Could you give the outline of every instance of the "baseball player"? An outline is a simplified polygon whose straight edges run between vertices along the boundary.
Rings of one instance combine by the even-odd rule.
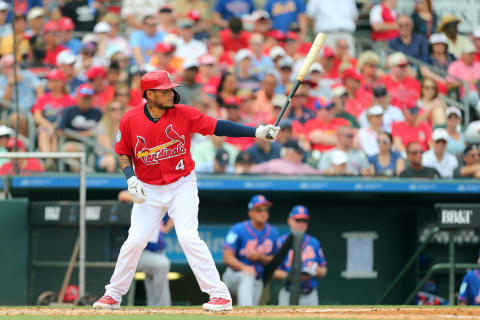
[[[270,262],[276,249],[276,243],[278,236],[278,232],[276,228],[267,223],[269,216],[269,210],[272,204],[262,195],[253,196],[248,204],[248,215],[250,219],[236,224],[230,229],[225,239],[223,253],[224,262],[227,266],[226,270],[222,277],[223,280],[229,289],[237,295],[238,305],[245,306],[249,306],[258,305],[263,288],[263,283],[262,278],[265,265]]]
[[[468,272],[464,277],[460,287],[458,299],[458,303],[461,305],[480,305],[480,269],[476,269]],[[479,256],[476,263],[480,264],[480,251]]]
[[[308,227],[308,223],[310,219],[309,213],[307,208],[301,205],[297,205],[292,208],[287,221],[291,231],[295,230],[305,232],[302,245],[302,252],[301,256],[302,264],[302,274],[301,293],[299,303],[301,305],[318,305],[318,294],[316,289],[318,285],[318,278],[322,278],[327,274],[326,261],[322,249],[318,240],[314,237],[305,233],[306,231]],[[293,249],[291,249],[282,264],[274,273],[274,278],[282,280],[287,277],[292,265],[293,257]],[[280,290],[278,299],[279,305],[289,305],[290,297],[290,283],[287,282],[286,286]],[[278,238],[277,247],[281,247],[289,235],[285,234]]]
[[[177,237],[201,290],[210,296],[209,302],[203,304],[203,310],[218,311],[232,310],[231,297],[226,285],[221,281],[210,251],[204,241],[200,239],[198,231],[198,206],[199,202],[196,176],[194,172],[194,163],[190,155],[191,134],[213,135],[239,137],[275,138],[280,128],[270,125],[255,128],[209,117],[190,106],[180,104],[180,95],[173,89],[179,85],[174,82],[170,74],[162,69],[146,73],[140,80],[141,93],[146,102],[130,110],[122,117],[116,139],[115,151],[119,156],[119,164],[127,179],[128,189],[135,203],[132,210],[129,234],[120,251],[114,272],[106,289],[105,295],[93,304],[93,308],[116,309],[120,307],[122,297],[128,290],[136,269],[141,253],[167,211],[175,226]]]

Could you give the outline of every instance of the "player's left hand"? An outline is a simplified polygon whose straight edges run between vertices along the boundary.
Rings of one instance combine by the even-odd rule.
[[[302,273],[303,273],[312,277],[316,276],[317,274],[317,270],[318,264],[316,263],[314,263],[302,269]]]
[[[277,137],[279,130],[280,132],[280,127],[275,126],[270,124],[266,125],[259,125],[256,130],[255,136],[258,138],[265,140],[273,140]]]

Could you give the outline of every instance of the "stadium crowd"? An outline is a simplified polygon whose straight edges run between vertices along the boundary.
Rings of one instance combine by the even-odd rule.
[[[118,168],[113,147],[122,113],[142,103],[139,87],[140,76],[151,70],[164,69],[180,84],[181,103],[191,105],[211,116],[252,125],[274,122],[286,100],[299,69],[311,45],[312,34],[327,33],[327,42],[295,96],[281,122],[278,140],[272,143],[253,139],[195,136],[192,140],[192,155],[199,173],[425,177],[430,178],[480,178],[480,102],[480,27],[467,36],[458,32],[459,18],[449,14],[437,18],[431,0],[416,0],[414,11],[407,15],[396,13],[396,0],[370,1],[340,0],[267,0],[262,8],[250,0],[218,0],[211,4],[203,0],[125,0],[121,2],[85,0],[27,0],[14,2],[0,0],[0,102],[2,115],[0,129],[0,151],[87,151],[92,159],[89,163],[96,171],[116,172]],[[56,169],[56,163],[37,159],[19,160],[16,167],[7,159],[0,159],[0,174],[14,173],[14,168],[23,173]],[[371,28],[370,48],[359,49],[354,37],[359,12],[367,12]]]

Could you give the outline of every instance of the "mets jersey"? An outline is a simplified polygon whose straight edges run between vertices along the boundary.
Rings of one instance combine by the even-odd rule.
[[[178,104],[167,110],[163,116],[157,120],[152,118],[146,104],[131,109],[122,117],[116,139],[115,152],[119,155],[123,154],[131,156],[136,174],[139,180],[148,184],[159,185],[170,184],[187,175],[193,170],[195,166],[190,154],[191,134],[198,133],[205,135],[213,135],[218,120],[207,116],[191,106]]]
[[[322,249],[319,241],[315,237],[305,234],[302,245],[302,270],[310,267],[315,264],[319,266],[326,266],[326,260]],[[293,249],[290,249],[286,257],[283,262],[279,268],[289,273],[292,266],[293,258]],[[318,277],[312,277],[305,281],[302,281],[301,285],[302,291],[314,289],[318,286]],[[289,235],[290,234],[284,234],[278,239],[277,244],[277,248],[281,247]]]
[[[264,266],[261,262],[249,260],[246,256],[247,252],[253,250],[257,250],[266,255],[273,255],[276,250],[276,243],[278,236],[278,232],[276,228],[267,223],[261,232],[253,227],[250,220],[247,220],[236,224],[230,229],[225,239],[224,248],[232,251],[235,253],[235,257],[241,262],[250,266],[254,266],[257,273],[257,277],[259,278],[263,276]]]
[[[458,299],[468,305],[480,305],[480,269],[477,269],[470,271],[465,275],[463,280],[459,291],[459,295]]]

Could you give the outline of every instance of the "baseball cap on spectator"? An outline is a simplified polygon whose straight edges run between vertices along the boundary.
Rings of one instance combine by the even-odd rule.
[[[229,162],[230,157],[228,152],[225,149],[221,148],[216,151],[215,158],[220,166],[223,167],[227,166]]]
[[[338,98],[343,96],[347,96],[348,94],[345,87],[342,85],[337,85],[332,87],[332,96]]]
[[[460,23],[461,21],[461,20],[451,13],[448,13],[443,16],[440,23],[439,24],[437,30],[440,32],[442,32],[445,26],[452,23]]]
[[[106,22],[102,21],[102,22],[97,23],[93,29],[94,33],[109,33],[111,29],[111,26]]]
[[[182,69],[185,70],[189,69],[194,68],[198,69],[198,63],[197,59],[187,59],[183,62],[182,67]]]
[[[165,4],[159,8],[159,12],[162,13],[169,13],[173,12],[173,8],[168,4]]]
[[[270,15],[269,14],[266,10],[260,9],[259,10],[255,10],[251,15],[252,20],[257,21],[261,19],[265,19],[266,20],[270,19]]]
[[[288,140],[283,146],[283,148],[288,148],[292,149],[298,153],[300,154],[304,154],[304,151],[300,146],[297,141],[292,139],[293,140]]]
[[[290,128],[291,130],[293,121],[291,119],[285,118],[286,119],[282,119],[279,123],[279,126],[281,130],[285,129],[286,128]]]
[[[285,40],[285,35],[281,30],[275,29],[273,29],[269,31],[265,34],[265,37],[268,37],[276,39],[277,41],[281,41]]]
[[[338,149],[336,149],[332,151],[331,156],[331,163],[337,166],[348,163],[347,162],[348,158],[347,154],[343,151]]]
[[[315,110],[326,109],[330,109],[334,107],[334,105],[333,101],[326,101],[322,98],[319,98],[315,100],[315,105],[314,103]]]
[[[244,49],[246,48],[242,49],[241,49],[236,53],[235,58],[234,58],[237,63],[244,60],[244,59],[249,58],[250,60],[254,58],[254,56],[252,52],[248,49]]]
[[[294,63],[293,59],[289,56],[284,56],[279,60],[278,65],[281,69],[286,67],[293,68]]]
[[[476,49],[474,45],[471,41],[469,41],[465,43],[465,45],[460,48],[460,53],[463,54],[468,54],[475,53],[476,51]]]
[[[447,129],[441,128],[437,128],[433,131],[432,136],[432,140],[435,141],[443,140],[448,141],[448,138],[449,136],[446,130]]]
[[[465,131],[465,140],[469,143],[480,143],[480,120],[478,121],[474,121],[470,123],[467,127]]]
[[[50,21],[46,23],[43,28],[43,33],[45,34],[49,32],[55,32],[60,30],[57,22],[53,21]]]
[[[344,70],[342,74],[342,78],[344,81],[348,79],[352,79],[357,81],[361,81],[362,77],[361,75],[356,69],[352,68],[348,68]]]
[[[107,73],[105,69],[106,68],[104,68],[100,66],[93,66],[95,67],[91,67],[86,73],[86,76],[89,81],[91,81],[96,78],[106,78]]]
[[[473,31],[473,38],[480,38],[480,26],[477,26]]]
[[[429,41],[432,44],[442,43],[443,44],[447,44],[447,40],[446,36],[442,33],[435,33],[430,36]]]
[[[90,96],[90,97],[94,95],[94,90],[89,84],[83,83],[85,84],[82,84],[78,87],[76,95],[77,98],[81,98],[85,97]]]
[[[404,53],[400,52],[395,52],[388,56],[388,66],[390,67],[399,66],[403,66],[408,64],[408,60]]]
[[[49,80],[59,80],[63,82],[67,82],[65,81],[67,80],[65,75],[62,71],[58,69],[55,69],[51,71],[45,77]]]
[[[273,107],[278,107],[282,108],[287,101],[288,98],[287,97],[285,94],[279,93],[280,94],[275,94],[272,99],[271,104],[272,102]]]
[[[169,53],[175,51],[175,47],[168,43],[162,42],[155,45],[154,52],[161,53]]]
[[[207,54],[198,58],[198,61],[199,65],[203,66],[206,65],[214,65],[216,61],[214,57],[211,55]]]
[[[446,108],[445,113],[447,117],[451,115],[451,114],[455,114],[460,118],[462,118],[462,114],[459,108],[458,108],[454,106],[451,106]]]
[[[326,45],[325,45],[320,52],[319,56],[323,58],[327,58],[334,57],[334,52],[330,46]]]
[[[168,33],[163,39],[163,43],[173,45],[171,46],[177,47],[179,43],[179,36],[175,34],[171,33]]]
[[[384,111],[383,107],[379,105],[374,105],[367,109],[367,116],[373,115],[371,116],[383,115]]]
[[[248,204],[248,209],[251,210],[259,206],[264,205],[272,206],[272,204],[265,196],[261,195],[256,195],[252,197]]]
[[[402,109],[405,110],[409,111],[412,114],[418,114],[420,110],[419,108],[416,104],[412,103],[406,103],[408,104],[404,104]]]
[[[39,17],[43,17],[45,15],[45,11],[43,8],[39,7],[32,7],[28,12],[27,16],[27,20],[30,21]]]
[[[200,20],[201,16],[201,15],[199,11],[195,9],[191,9],[187,14],[187,17],[193,21],[196,22]]]
[[[280,46],[275,46],[270,49],[269,56],[272,60],[274,60],[278,57],[284,57],[286,54],[285,50]]]
[[[297,33],[290,31],[289,30],[286,34],[286,41],[297,41],[299,39],[299,35]]]
[[[312,65],[310,69],[310,72],[316,72],[323,73],[323,68],[321,64],[315,61]]]
[[[188,18],[182,18],[181,20],[180,18],[177,24],[178,27],[184,29],[188,28],[192,28],[194,25],[194,21]]]
[[[17,145],[17,149],[20,150],[26,150],[26,147],[22,140],[18,138],[17,139],[14,137],[10,137],[5,144],[5,148],[8,150],[12,150],[15,148],[15,144]]]
[[[4,136],[8,136],[13,134],[15,132],[12,129],[5,125],[0,125],[0,137]]]
[[[295,205],[291,210],[289,214],[289,218],[298,219],[305,219],[309,220],[310,218],[308,209],[305,206],[301,205]]]
[[[57,56],[57,60],[56,58],[57,65],[70,65],[75,63],[76,61],[76,57],[74,53],[70,50],[63,50],[65,51],[61,51]]]
[[[0,1],[0,11],[7,11],[10,7],[11,6],[7,3],[3,1]]]
[[[60,30],[63,31],[71,31],[75,29],[75,26],[72,19],[68,17],[63,17],[59,19],[58,24]]]
[[[387,95],[387,91],[385,87],[386,86],[381,85],[379,86],[377,86],[372,89],[372,92],[375,97],[383,97],[383,96]]]

